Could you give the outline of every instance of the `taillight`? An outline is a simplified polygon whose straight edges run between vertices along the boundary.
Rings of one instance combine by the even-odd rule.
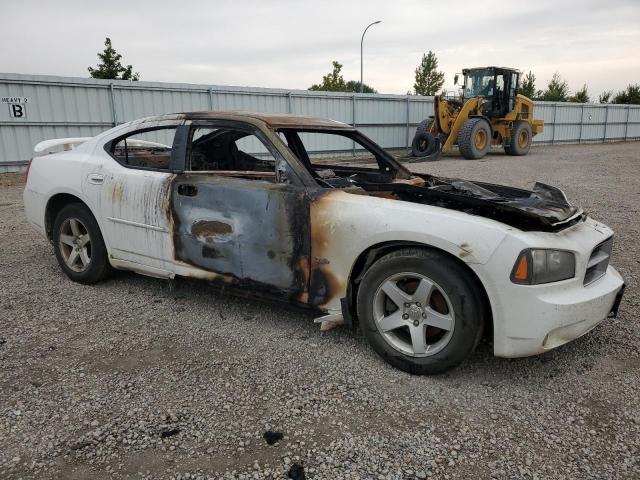
[[[33,158],[28,161],[27,166],[25,172],[25,183],[27,182],[30,168],[31,164],[33,160]]]

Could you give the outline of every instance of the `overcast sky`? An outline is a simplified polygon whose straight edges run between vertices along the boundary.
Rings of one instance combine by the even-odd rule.
[[[375,0],[356,2],[325,0],[258,0],[50,1],[8,0],[0,10],[0,71],[5,72],[88,77],[87,67],[97,63],[96,53],[103,48],[104,37],[110,36],[114,46],[141,75],[141,80],[304,89],[317,82],[331,69],[331,60],[343,62],[345,80],[359,80],[360,38],[363,28],[375,19],[383,22],[370,28],[365,38],[364,81],[383,93],[406,93],[413,85],[415,69],[423,52],[434,50],[446,75],[446,87],[453,88],[453,75],[464,67],[501,64],[535,72],[540,90],[557,70],[575,91],[586,82],[593,98],[606,89],[622,90],[629,83],[640,82],[640,0],[583,0],[489,1]]]

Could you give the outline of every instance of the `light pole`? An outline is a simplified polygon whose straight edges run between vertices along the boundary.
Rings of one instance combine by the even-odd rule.
[[[361,68],[360,89],[360,93],[363,93],[363,43],[364,37],[368,29],[373,25],[381,23],[380,19],[368,25],[364,30],[361,39]]]

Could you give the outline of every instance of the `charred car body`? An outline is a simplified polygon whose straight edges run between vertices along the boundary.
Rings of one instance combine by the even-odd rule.
[[[625,283],[609,263],[613,232],[569,203],[561,190],[539,183],[530,191],[504,186],[414,174],[353,127],[339,122],[291,115],[226,112],[197,112],[145,118],[119,126],[93,138],[50,141],[36,148],[24,193],[26,214],[31,223],[52,242],[60,266],[72,280],[90,284],[104,278],[112,267],[162,278],[193,277],[245,289],[318,310],[328,318],[359,325],[375,350],[394,366],[413,373],[439,373],[457,365],[473,351],[485,331],[492,335],[495,355],[506,357],[533,355],[558,346],[586,333],[617,309]],[[327,145],[356,147],[367,154],[365,165],[326,156]],[[47,154],[56,145],[67,151]]]

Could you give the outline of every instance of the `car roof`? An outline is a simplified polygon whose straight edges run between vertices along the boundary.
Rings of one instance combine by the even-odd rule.
[[[198,111],[196,112],[187,112],[149,117],[142,120],[142,122],[155,122],[165,120],[179,119],[192,120],[223,120],[242,121],[251,123],[262,122],[266,124],[273,129],[285,128],[318,129],[330,129],[351,130],[355,129],[351,125],[334,120],[320,118],[309,116],[280,113],[249,112],[239,111]]]

